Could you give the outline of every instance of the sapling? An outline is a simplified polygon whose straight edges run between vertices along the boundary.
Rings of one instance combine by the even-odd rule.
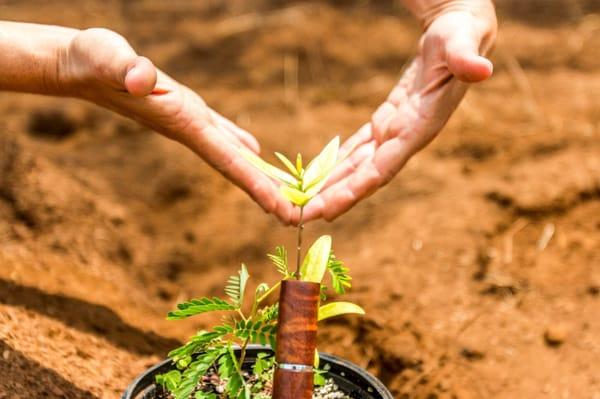
[[[316,240],[302,260],[303,208],[323,187],[339,160],[339,138],[335,137],[305,169],[299,153],[294,164],[281,153],[275,153],[290,173],[284,171],[268,163],[249,151],[239,150],[250,163],[281,184],[280,191],[283,196],[300,209],[300,221],[297,227],[297,242],[295,268],[291,268],[285,247],[279,246],[268,256],[282,277],[273,284],[259,283],[252,294],[248,294],[246,287],[250,276],[247,268],[243,263],[238,273],[228,279],[225,289],[226,299],[214,297],[205,297],[181,303],[166,317],[170,320],[178,320],[204,313],[217,311],[225,313],[222,323],[206,331],[200,331],[184,345],[170,352],[169,356],[176,365],[176,369],[156,377],[157,384],[166,394],[175,399],[269,399],[273,391],[273,376],[277,367],[274,356],[269,352],[259,353],[250,369],[245,368],[247,345],[258,343],[275,349],[278,329],[279,303],[270,298],[287,281],[294,280],[315,283],[320,287],[320,304],[318,308],[318,321],[347,313],[364,314],[362,308],[349,302],[327,302],[327,286],[324,282],[324,277],[329,271],[331,286],[336,294],[341,295],[352,286],[348,268],[333,253],[331,236],[325,235]],[[317,369],[314,374],[315,385],[324,385],[326,371]],[[314,351],[314,363],[318,368],[318,352]]]

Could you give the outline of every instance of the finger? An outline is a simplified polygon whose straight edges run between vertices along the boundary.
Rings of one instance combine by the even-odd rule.
[[[127,91],[134,96],[141,97],[148,95],[153,92],[157,81],[157,70],[150,60],[144,57],[136,57],[127,71],[123,79],[124,86]]]
[[[255,137],[251,134],[245,130],[241,128],[228,119],[224,117],[215,111],[211,109],[210,112],[212,117],[220,124],[239,139],[248,149],[257,154],[260,153],[260,145]]]
[[[366,162],[352,175],[333,185],[328,189],[324,191],[308,204],[305,210],[306,216],[306,220],[312,220],[315,218],[321,217],[328,221],[331,221],[348,210],[358,202],[376,190],[381,181],[381,177],[378,171],[372,162]]]
[[[372,125],[373,137],[380,143],[385,140],[385,135],[388,130],[389,124],[390,122],[396,114],[397,108],[390,102],[387,101],[382,104],[379,107],[375,112],[372,117],[371,123]]]
[[[493,74],[493,63],[488,59],[479,55],[479,46],[480,40],[469,33],[458,31],[446,42],[446,61],[448,69],[455,77],[464,82],[470,83],[479,82],[487,79]]]
[[[372,136],[372,128],[371,123],[366,123],[354,134],[341,145],[339,152],[339,158],[342,159],[348,156],[350,152],[352,152],[361,145],[371,140]]]
[[[368,156],[374,153],[376,142],[371,142],[372,138],[372,129],[370,123],[365,123],[358,131],[342,144],[340,148],[338,159],[339,164],[337,165],[323,188],[324,189],[338,181],[350,173]],[[368,148],[364,148],[365,144],[368,144]]]
[[[281,195],[278,187],[273,180],[266,176],[248,163],[248,161],[239,154],[234,141],[239,140],[235,136],[228,134],[230,137],[226,138],[224,134],[220,134],[224,141],[220,146],[223,150],[220,162],[212,165],[228,179],[243,190],[267,213],[275,215],[283,225],[290,225],[293,221],[298,219],[293,206],[286,200]]]
[[[356,148],[351,154],[338,165],[335,168],[328,180],[323,189],[324,190],[356,171],[359,165],[369,158],[373,156],[377,147],[377,143],[373,140]]]
[[[360,201],[368,197],[379,188],[389,182],[400,170],[414,152],[411,144],[404,140],[398,138],[387,141],[379,147],[375,155],[361,164],[355,172],[328,188],[311,201],[305,209],[306,220],[313,220],[321,217],[329,221],[333,220],[349,210]]]

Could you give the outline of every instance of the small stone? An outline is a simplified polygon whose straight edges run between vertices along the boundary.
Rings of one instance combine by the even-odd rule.
[[[4,350],[2,354],[2,358],[6,361],[8,361],[8,360],[10,356],[10,354],[9,350]]]
[[[568,336],[569,330],[567,326],[563,324],[556,324],[548,327],[544,334],[544,338],[547,345],[555,347],[563,344]]]
[[[460,352],[461,356],[466,359],[470,361],[474,361],[481,360],[485,357],[485,353],[484,352],[477,349],[466,347],[464,347]]]

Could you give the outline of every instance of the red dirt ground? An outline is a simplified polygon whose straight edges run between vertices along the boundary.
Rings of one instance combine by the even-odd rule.
[[[412,161],[395,181],[338,221],[308,225],[308,236],[333,233],[336,252],[352,269],[355,281],[349,298],[363,305],[369,314],[362,319],[350,317],[327,324],[320,333],[320,349],[345,356],[379,376],[399,398],[600,398],[600,45],[600,7],[596,1],[554,0],[524,2],[501,0],[501,34],[494,58],[496,75],[487,83],[473,87],[441,137]],[[106,111],[80,101],[1,93],[0,104],[0,398],[116,398],[136,375],[162,358],[169,349],[211,320],[165,321],[164,316],[178,301],[195,296],[220,294],[223,282],[244,260],[257,281],[276,277],[264,254],[280,243],[291,244],[295,234],[261,212],[248,198],[184,148]],[[167,72],[199,92],[209,104],[257,135],[266,155],[275,150],[312,154],[335,134],[350,135],[384,98],[414,50],[419,30],[395,2],[298,2],[276,7],[268,1],[163,2],[156,0],[129,2],[85,0],[31,1],[0,1],[2,18],[85,27],[104,26],[118,31]],[[298,62],[299,90],[284,85],[283,65]]]

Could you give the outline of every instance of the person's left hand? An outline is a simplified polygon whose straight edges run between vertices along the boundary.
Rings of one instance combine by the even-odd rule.
[[[366,124],[343,144],[340,156],[348,155],[346,159],[337,167],[324,190],[308,204],[304,212],[304,221],[322,218],[332,221],[391,180],[412,156],[430,142],[440,131],[461,100],[469,83],[483,81],[491,76],[493,67],[491,62],[479,54],[487,54],[494,42],[496,33],[496,19],[492,8],[491,14],[479,15],[468,10],[449,11],[435,18],[422,36],[416,56],[386,100],[373,114],[371,122]]]

